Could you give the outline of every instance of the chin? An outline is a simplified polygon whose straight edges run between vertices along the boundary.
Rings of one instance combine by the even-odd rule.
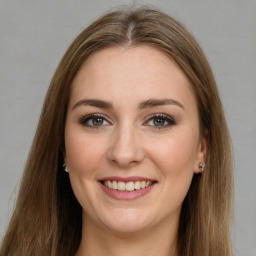
[[[143,214],[134,209],[130,210],[125,209],[120,211],[116,210],[115,214],[111,214],[103,216],[103,219],[101,219],[102,224],[109,230],[113,232],[122,233],[133,233],[142,231],[150,227],[152,220],[150,222],[150,216],[147,216],[145,213]]]
[[[142,225],[144,224],[137,222],[138,223],[131,222],[133,223],[129,222],[122,223],[118,222],[119,223],[113,223],[105,224],[107,229],[113,232],[123,234],[135,233],[140,232],[146,229],[148,225]]]

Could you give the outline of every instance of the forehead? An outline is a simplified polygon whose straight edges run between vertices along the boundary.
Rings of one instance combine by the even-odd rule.
[[[159,50],[150,46],[142,45],[133,47],[113,47],[101,50],[95,53],[88,58],[81,67],[72,84],[71,100],[75,98],[84,97],[104,98],[109,101],[109,98],[114,101],[129,99],[137,99],[141,101],[154,97],[159,97],[164,98],[168,97],[185,98],[190,98],[189,102],[192,104],[195,99],[190,82],[178,65],[171,57]]]

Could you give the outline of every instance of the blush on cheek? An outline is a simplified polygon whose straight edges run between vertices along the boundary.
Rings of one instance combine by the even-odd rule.
[[[89,174],[93,172],[97,165],[97,159],[86,157],[79,158],[74,155],[69,155],[69,157],[68,158],[70,171],[81,175],[85,175]]]
[[[187,154],[188,149],[186,145],[185,147],[181,144],[183,143],[177,143],[176,141],[167,139],[165,142],[161,142],[155,143],[154,148],[152,151],[152,158],[155,158],[157,161],[162,162],[165,164],[169,161],[176,163],[184,162],[184,156],[188,155]]]
[[[165,146],[165,152],[169,155],[164,157],[169,157],[166,159],[172,158],[178,165],[178,163],[183,164],[192,164],[196,156],[197,150],[197,136],[191,130],[187,130],[185,129],[184,133],[180,136],[178,136]]]
[[[162,175],[166,177],[172,176],[172,180],[176,183],[177,182],[181,182],[181,184],[184,180],[187,185],[189,183],[194,171],[194,164],[196,153],[195,141],[185,137],[186,138],[180,139],[174,139],[166,140],[156,145],[153,150],[151,156],[152,159],[155,159],[155,163],[159,166],[162,171]]]
[[[69,138],[69,140],[66,144],[66,156],[68,164],[69,167],[71,171],[78,172],[82,174],[88,174],[94,171],[97,166],[99,165],[99,161],[102,159],[103,155],[101,144],[94,141],[89,142],[87,141],[80,140],[76,140],[72,138]]]

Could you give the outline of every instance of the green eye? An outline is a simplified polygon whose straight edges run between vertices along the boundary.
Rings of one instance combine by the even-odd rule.
[[[162,126],[166,125],[167,121],[163,118],[162,118],[156,117],[158,118],[154,118],[153,121],[154,125],[157,126]]]
[[[157,129],[160,129],[167,128],[171,126],[176,124],[175,120],[170,116],[169,115],[161,114],[156,114],[149,118],[148,121],[143,125],[150,126],[151,126]]]
[[[80,124],[87,127],[91,128],[95,128],[98,129],[104,126],[106,126],[110,124],[108,120],[103,116],[99,114],[92,114],[81,118],[80,120]]]
[[[103,118],[96,117],[98,118],[94,118],[90,119],[93,121],[91,121],[94,126],[99,126],[103,125],[104,121]]]

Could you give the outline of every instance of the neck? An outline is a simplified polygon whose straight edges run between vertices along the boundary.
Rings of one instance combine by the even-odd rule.
[[[76,256],[93,256],[97,255],[108,256],[131,256],[129,255],[138,256],[144,255],[153,256],[157,255],[162,256],[177,256],[176,248],[177,242],[178,221],[173,222],[174,225],[167,227],[165,222],[161,223],[155,227],[138,232],[124,233],[118,233],[105,228],[100,227],[91,220],[86,217],[86,222],[83,221],[82,237],[79,249]]]

